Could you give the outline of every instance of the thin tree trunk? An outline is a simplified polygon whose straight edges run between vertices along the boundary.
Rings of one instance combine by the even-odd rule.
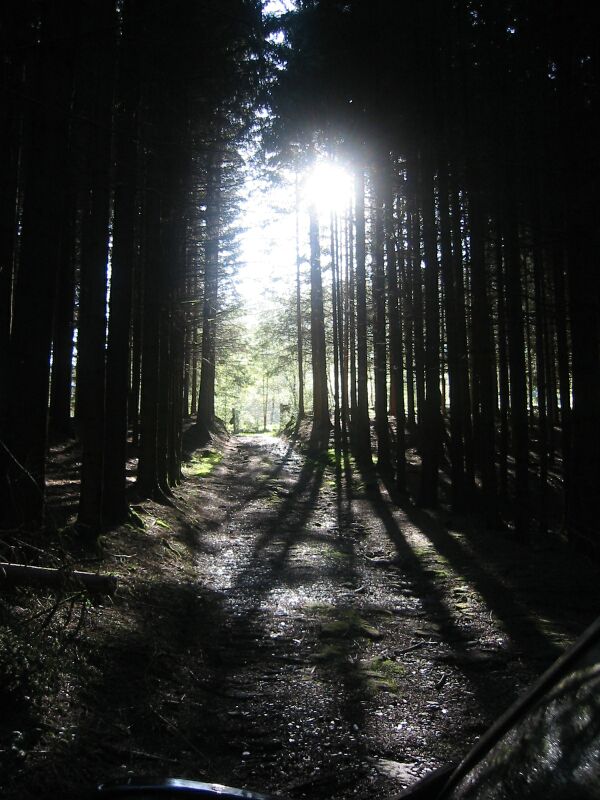
[[[340,346],[341,314],[339,304],[339,271],[337,245],[338,246],[337,219],[332,212],[330,219],[331,279],[332,315],[332,334],[333,356],[334,382],[334,439],[336,451],[341,448],[341,414],[340,391],[340,368],[341,350]]]
[[[331,425],[329,415],[327,379],[326,346],[324,319],[319,223],[315,207],[311,206],[309,210],[310,261],[311,273],[311,344],[313,387],[313,424],[311,436],[311,446],[316,449],[326,449]]]
[[[508,348],[510,378],[511,422],[512,446],[515,465],[515,490],[514,513],[515,531],[520,536],[528,536],[529,530],[529,449],[527,391],[520,255],[514,193],[509,186],[506,197],[506,206],[504,211],[507,294]]]
[[[340,372],[341,420],[342,449],[347,454],[348,442],[349,401],[348,380],[349,356],[349,282],[347,252],[343,245],[347,246],[347,235],[348,221],[346,217],[338,243],[338,305],[340,316],[339,332]]]
[[[437,245],[435,219],[435,205],[432,167],[427,158],[422,158],[421,163],[421,190],[423,209],[423,232],[425,275],[425,319],[426,331],[425,354],[425,374],[426,380],[424,406],[420,415],[420,437],[422,457],[421,477],[419,491],[419,504],[426,507],[437,506],[438,498],[439,468],[442,449],[443,424],[441,414],[440,377],[440,304],[438,284],[438,274]]]
[[[573,402],[570,418],[571,438],[567,506],[567,523],[570,537],[585,546],[594,548],[597,552],[598,543],[596,503],[600,476],[600,423],[598,411],[600,407],[600,341],[599,332],[600,286],[596,266],[597,259],[596,232],[591,219],[585,222],[572,218],[569,233],[569,251],[568,255],[572,356],[572,382]]]
[[[539,463],[538,529],[541,534],[546,534],[548,529],[548,431],[547,402],[545,328],[545,308],[543,288],[543,271],[545,267],[540,239],[539,219],[534,218],[533,229],[533,268],[535,311],[535,322],[537,406],[537,444]]]
[[[89,197],[82,221],[82,254],[81,259],[77,373],[79,400],[77,419],[82,449],[81,484],[78,513],[78,523],[89,526],[98,526],[102,521],[102,501],[104,482],[105,366],[107,272],[109,253],[109,241],[111,142],[114,77],[114,34],[105,31],[112,31],[115,23],[114,7],[98,0],[91,16],[89,10],[86,22],[94,32],[102,31],[89,54],[94,83],[86,88],[91,92],[90,112],[93,122],[89,130],[88,147]]]
[[[357,369],[357,335],[356,312],[356,277],[354,257],[353,216],[350,208],[347,232],[347,253],[346,260],[347,264],[348,302],[348,320],[347,331],[348,335],[350,394],[349,398],[350,410],[351,432],[354,432],[358,411],[358,403],[357,392],[358,388]]]
[[[201,441],[207,441],[214,424],[215,414],[216,341],[217,333],[217,317],[219,286],[219,271],[221,166],[215,162],[219,157],[214,153],[207,178],[205,266],[201,369],[197,419],[197,427]]]
[[[116,155],[117,163],[115,181],[113,238],[111,270],[109,318],[106,361],[106,418],[104,448],[104,480],[103,513],[105,521],[116,522],[127,517],[126,478],[128,418],[127,413],[131,355],[130,350],[130,339],[135,240],[137,165],[137,109],[139,101],[139,56],[135,48],[133,25],[138,10],[136,0],[127,0],[123,8],[124,39],[121,44],[118,83],[116,129]]]
[[[534,362],[533,349],[532,324],[532,314],[530,305],[528,265],[525,261],[524,270],[524,290],[523,294],[524,308],[524,321],[526,352],[526,368],[528,411],[529,427],[533,428],[535,420],[534,417],[534,399],[533,401],[534,373],[533,366]]]
[[[31,106],[32,123],[25,178],[18,272],[13,286],[11,339],[6,372],[10,392],[7,398],[3,428],[0,432],[2,468],[1,472],[0,515],[8,524],[20,524],[30,527],[42,524],[44,512],[45,470],[49,389],[49,367],[57,282],[61,261],[61,234],[65,203],[64,178],[67,168],[70,110],[73,74],[73,48],[78,15],[66,0],[45,4],[38,43],[31,49],[31,67],[25,92],[36,101]],[[61,49],[49,46],[54,39],[66,40]]]
[[[498,360],[499,412],[500,418],[498,452],[500,497],[504,505],[508,502],[508,465],[509,443],[509,418],[510,402],[509,373],[507,349],[507,321],[505,291],[505,281],[503,265],[503,255],[502,238],[498,235],[496,239],[495,256],[497,297],[498,335]]]
[[[365,231],[364,186],[364,171],[359,168],[356,173],[355,184],[355,215],[356,275],[356,327],[357,349],[357,400],[356,413],[353,425],[354,447],[357,460],[363,465],[368,467],[372,465],[368,400],[367,318],[366,285],[366,254]]]
[[[494,374],[495,370],[495,350],[493,344],[491,313],[487,284],[485,249],[485,231],[484,200],[480,191],[474,189],[471,194],[469,206],[471,271],[473,296],[472,311],[472,344],[474,366],[473,383],[477,388],[478,408],[474,409],[475,429],[475,448],[481,481],[483,513],[487,524],[491,527],[498,525],[497,481],[495,463],[495,413],[496,399]]]
[[[384,201],[382,166],[378,164],[374,171],[374,193],[375,197],[374,230],[375,237],[372,272],[373,320],[373,337],[375,396],[375,426],[377,437],[377,466],[379,471],[385,473],[391,470],[389,425],[388,418],[386,317],[385,309],[386,305],[384,250],[385,243],[384,230]]]
[[[396,244],[396,229],[394,214],[393,162],[389,162],[387,169],[385,192],[385,244],[388,291],[389,344],[390,356],[391,392],[393,399],[391,406],[396,422],[396,488],[401,493],[406,492],[406,450],[405,429],[406,421],[404,391],[403,352],[403,327],[400,309],[400,293],[398,263]]]
[[[446,317],[448,370],[450,407],[449,411],[450,423],[450,443],[449,447],[451,487],[451,505],[454,513],[463,513],[466,507],[465,466],[464,462],[463,399],[463,380],[461,372],[461,353],[459,347],[457,331],[457,317],[461,312],[461,305],[457,296],[454,274],[448,188],[447,162],[442,160],[438,171],[440,232],[440,255]]]
[[[75,217],[76,207],[75,194],[71,185],[69,199],[66,205],[61,242],[61,258],[52,349],[52,361],[49,415],[49,430],[52,437],[58,440],[64,440],[73,434],[71,419],[72,384],[74,341],[75,276],[76,264],[76,221]]]
[[[158,483],[158,464],[157,441],[159,377],[159,319],[161,307],[161,271],[162,267],[160,234],[161,206],[158,188],[160,184],[159,179],[158,157],[156,153],[149,152],[146,158],[146,182],[144,203],[143,292],[141,304],[141,373],[139,427],[139,457],[137,479],[137,489],[144,496],[162,498]]]
[[[404,287],[403,300],[403,314],[405,322],[406,383],[407,404],[406,421],[408,430],[413,432],[416,427],[415,394],[414,344],[414,322],[413,279],[409,241],[407,236],[406,256],[404,260],[404,269],[402,281]],[[408,215],[407,230],[410,230],[410,215]]]
[[[305,415],[304,385],[303,321],[302,316],[301,267],[300,247],[299,224],[299,206],[300,204],[298,175],[296,171],[295,235],[296,257],[296,316],[297,350],[298,390],[298,418],[302,419]]]
[[[457,371],[460,384],[460,405],[457,412],[462,412],[462,427],[464,443],[465,483],[465,502],[467,509],[473,503],[475,488],[472,415],[469,369],[469,352],[467,330],[467,295],[463,262],[462,211],[455,180],[452,181],[450,194],[451,212],[451,228],[453,263],[453,280],[455,288],[456,311],[455,318],[456,325]]]
[[[23,112],[21,99],[24,94],[24,54],[31,51],[28,13],[31,9],[27,3],[5,3],[0,5],[0,52],[7,52],[10,47],[13,51],[11,57],[4,58],[0,67],[0,103],[3,111],[0,120],[0,228],[0,432],[3,428],[10,383],[8,375],[13,283],[16,259],[18,220],[20,200],[20,182],[22,178],[20,166],[24,132]]]
[[[571,412],[571,379],[569,365],[568,332],[567,321],[567,293],[564,269],[564,257],[562,249],[556,241],[552,253],[552,261],[554,284],[554,294],[556,334],[557,342],[557,365],[560,407],[561,447],[561,452],[563,464],[563,479],[565,483],[565,494],[569,496],[571,438],[570,422]]]
[[[416,396],[416,419],[419,441],[422,433],[422,417],[425,406],[425,349],[424,328],[423,279],[421,265],[421,227],[417,196],[417,185],[418,165],[415,157],[409,162],[408,177],[409,233],[408,241],[409,245],[412,291],[413,356]]]

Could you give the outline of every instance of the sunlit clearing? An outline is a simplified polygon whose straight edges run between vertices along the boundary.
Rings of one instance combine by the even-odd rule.
[[[249,178],[246,185],[240,221],[242,229],[240,237],[242,264],[237,277],[237,289],[246,306],[247,313],[259,313],[272,305],[279,295],[286,295],[290,292],[296,269],[295,234],[295,195],[294,176],[284,175],[279,185],[270,185],[265,181]]]
[[[331,213],[340,213],[346,209],[352,196],[352,187],[353,183],[352,176],[349,171],[340,165],[330,161],[324,161],[316,164],[306,175],[303,187],[303,199],[306,206],[314,205],[320,216],[327,215]]]

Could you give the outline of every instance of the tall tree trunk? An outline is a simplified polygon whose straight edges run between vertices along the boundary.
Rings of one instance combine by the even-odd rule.
[[[571,440],[567,504],[567,526],[571,539],[598,552],[598,533],[595,506],[600,478],[600,422],[598,412],[600,405],[600,342],[599,338],[600,296],[597,263],[596,231],[591,220],[573,218],[570,225],[568,262],[569,276],[572,359],[572,388],[573,398],[570,418]]]
[[[221,187],[221,166],[218,162],[219,156],[216,151],[211,157],[207,178],[205,259],[203,317],[201,364],[201,371],[197,418],[197,425],[200,441],[207,441],[214,426],[215,414],[216,341],[217,333],[217,319],[219,284],[219,266]]]
[[[367,467],[372,465],[368,400],[368,372],[367,327],[366,275],[365,209],[364,204],[364,171],[360,168],[356,171],[355,186],[355,229],[356,265],[356,299],[357,377],[357,402],[355,418],[353,422],[353,433],[355,454],[358,462]]]
[[[0,432],[2,468],[1,472],[0,515],[9,524],[38,525],[43,521],[44,503],[50,354],[57,284],[62,255],[61,244],[62,221],[65,210],[64,176],[67,169],[69,126],[73,73],[73,53],[78,14],[66,0],[43,4],[39,42],[32,48],[31,65],[25,91],[34,101],[31,107],[31,136],[27,156],[21,229],[18,273],[13,288],[11,339],[6,372],[10,392],[7,398],[3,428]],[[58,38],[65,44],[59,48],[51,45]]]
[[[402,316],[400,312],[400,291],[398,261],[396,243],[396,226],[394,218],[394,164],[390,162],[387,168],[385,191],[385,237],[386,269],[388,288],[389,346],[390,354],[391,392],[393,399],[392,407],[396,423],[396,488],[401,493],[406,492],[406,440],[405,433],[406,419],[404,389],[404,372],[403,353],[404,345]]]
[[[32,2],[4,3],[0,5],[0,52],[12,54],[2,59],[0,66],[0,103],[3,111],[0,120],[0,229],[0,432],[3,428],[10,383],[8,373],[13,283],[16,257],[21,172],[20,165],[23,146],[24,128],[22,101],[24,95],[25,53],[30,52],[32,47],[30,25],[32,13]]]
[[[300,203],[299,190],[298,173],[296,173],[295,232],[296,264],[296,317],[297,351],[298,389],[298,418],[302,419],[305,415],[304,384],[303,321],[302,316],[301,265],[299,224],[299,207]]]
[[[389,423],[388,417],[387,370],[386,312],[385,314],[386,298],[384,252],[385,241],[384,234],[384,199],[382,167],[379,163],[374,170],[374,198],[375,202],[374,219],[374,248],[372,272],[373,324],[373,341],[375,388],[375,426],[377,437],[377,468],[384,473],[391,471]]]
[[[499,409],[500,418],[498,450],[500,498],[505,505],[508,501],[508,466],[509,444],[509,420],[510,400],[509,373],[507,349],[507,318],[506,309],[502,238],[498,234],[495,245],[495,256],[497,299],[498,337]]]
[[[518,226],[515,206],[516,202],[512,184],[508,185],[505,199],[506,203],[504,212],[507,293],[508,349],[510,378],[511,422],[512,445],[515,468],[515,491],[514,514],[515,531],[520,536],[527,536],[529,532],[529,447],[527,393],[521,273]]]
[[[136,194],[137,174],[137,114],[139,99],[139,55],[134,34],[134,24],[138,13],[137,0],[127,0],[123,7],[123,37],[121,44],[117,92],[116,139],[116,163],[113,235],[108,333],[106,363],[106,419],[104,445],[104,478],[103,517],[106,522],[119,522],[127,516],[126,477],[128,421],[128,396],[130,383],[132,300],[135,248]]]
[[[137,489],[144,496],[162,498],[162,492],[158,482],[158,456],[157,443],[159,376],[159,328],[158,321],[161,313],[162,291],[161,225],[160,180],[159,157],[150,150],[146,157],[143,244],[143,292],[141,300],[141,365],[139,431],[139,459],[137,477]]]
[[[586,80],[580,72],[582,60],[577,44],[581,38],[578,15],[565,15],[565,23],[557,61],[557,87],[559,91],[560,147],[558,153],[564,184],[565,251],[568,280],[572,367],[572,406],[568,419],[570,442],[566,455],[568,466],[566,505],[566,524],[570,538],[598,553],[597,497],[600,480],[600,418],[598,412],[600,405],[600,280],[598,274],[597,235],[600,206],[598,199],[597,168],[597,93],[590,95]],[[593,57],[594,69],[592,81],[598,84],[598,60]]]
[[[340,345],[342,326],[341,310],[339,303],[339,264],[337,218],[332,212],[330,219],[331,280],[332,316],[332,338],[334,381],[334,439],[336,451],[341,448],[341,423],[340,364],[342,351]]]
[[[457,410],[462,416],[462,427],[464,441],[465,485],[465,499],[466,507],[470,507],[474,500],[475,486],[473,442],[472,410],[470,384],[468,339],[467,334],[467,291],[465,283],[465,272],[463,258],[465,247],[462,234],[463,218],[462,209],[457,186],[456,176],[453,176],[450,191],[450,201],[453,277],[455,289],[456,311],[455,315],[457,358],[457,378],[460,384],[460,405]]]
[[[88,7],[86,24],[95,44],[87,53],[91,82],[86,88],[91,94],[89,109],[92,122],[87,141],[88,153],[89,193],[82,220],[82,252],[81,259],[77,373],[79,400],[77,419],[82,448],[81,483],[78,513],[78,523],[88,526],[98,526],[102,521],[102,501],[104,478],[105,369],[107,269],[109,254],[109,240],[111,140],[114,81],[114,25],[116,20],[114,7],[103,0],[96,0],[92,7]]]
[[[526,355],[526,368],[527,390],[528,407],[529,427],[532,428],[534,424],[534,402],[533,398],[534,390],[534,371],[533,367],[534,363],[532,327],[532,315],[529,292],[529,277],[528,262],[524,261],[524,290],[523,294],[524,310],[524,320]]]
[[[438,501],[439,468],[442,448],[443,424],[441,413],[440,374],[440,304],[438,280],[437,240],[436,236],[433,173],[429,157],[421,159],[421,192],[423,208],[423,234],[425,273],[425,316],[426,332],[425,355],[425,374],[426,378],[424,406],[420,415],[420,435],[422,458],[422,465],[419,492],[419,504],[428,507],[436,506]]]
[[[409,239],[407,234],[406,243],[406,256],[404,260],[404,270],[402,278],[402,283],[404,288],[402,309],[405,325],[406,386],[407,404],[406,421],[408,430],[412,432],[416,429],[415,388],[414,347],[414,315],[412,259],[410,254]],[[410,214],[407,214],[407,230],[410,230]]]
[[[161,198],[151,193],[146,202],[146,253],[142,328],[142,367],[140,421],[140,453],[138,471],[138,490],[144,495],[164,502],[169,495],[168,472],[169,385],[171,376],[169,328],[170,324],[170,299],[167,250],[165,246],[165,231],[161,224],[169,219],[168,211],[164,208],[165,192]],[[160,174],[158,179],[164,187],[164,174]],[[157,167],[160,173],[164,170],[162,165]]]
[[[408,189],[409,228],[408,237],[412,292],[412,306],[411,311],[413,338],[413,357],[416,397],[416,420],[420,442],[422,430],[422,417],[425,407],[425,349],[424,326],[423,287],[421,244],[421,225],[418,201],[418,161],[414,155],[409,162],[407,179]]]
[[[570,426],[571,404],[571,378],[569,364],[568,331],[567,320],[567,293],[564,269],[564,255],[560,244],[555,240],[552,255],[552,261],[554,285],[554,295],[557,353],[557,365],[560,405],[561,447],[561,452],[563,464],[563,476],[566,496],[569,496],[571,434]]]
[[[338,344],[340,355],[340,382],[341,404],[341,426],[342,448],[345,454],[348,449],[349,395],[348,381],[349,377],[349,317],[350,313],[349,284],[350,286],[347,246],[348,217],[346,215],[338,244],[338,307],[340,315],[339,336]]]
[[[450,407],[449,411],[450,423],[450,442],[449,447],[451,486],[451,505],[454,513],[463,513],[467,506],[465,481],[463,412],[463,380],[461,372],[461,353],[459,346],[457,329],[458,325],[457,318],[463,308],[457,296],[454,273],[448,187],[448,167],[445,159],[441,159],[438,173],[440,232],[440,258],[444,295],[447,338],[447,351]]]
[[[49,413],[49,429],[52,437],[58,440],[64,440],[73,434],[71,420],[72,383],[74,342],[74,317],[76,290],[76,240],[77,236],[76,201],[74,189],[72,184],[69,188],[69,198],[66,203],[61,240],[61,261],[59,275],[56,309],[53,332],[51,382]]]
[[[485,248],[485,218],[484,200],[480,188],[471,190],[469,207],[471,271],[473,296],[472,309],[472,343],[474,368],[473,382],[477,387],[478,408],[474,408],[474,429],[477,464],[481,478],[481,488],[482,510],[487,524],[491,527],[498,525],[497,481],[495,462],[495,411],[496,403],[495,380],[495,351],[493,343],[491,312],[487,283]],[[474,177],[475,185],[478,179]]]
[[[330,423],[328,401],[325,329],[324,322],[323,296],[319,223],[315,207],[311,206],[309,210],[309,223],[311,282],[311,344],[313,387],[313,426],[311,436],[311,445],[316,449],[326,449],[329,435]]]
[[[142,350],[142,323],[144,288],[143,263],[145,250],[144,223],[146,215],[143,199],[143,187],[140,187],[140,198],[136,214],[137,223],[135,233],[136,244],[134,252],[132,287],[131,351],[131,380],[128,398],[128,423],[131,430],[132,444],[134,448],[138,448],[140,435],[141,368]],[[140,182],[143,178],[139,167]]]
[[[349,358],[349,397],[351,432],[353,436],[358,412],[358,404],[357,349],[356,291],[356,276],[354,256],[354,241],[353,230],[354,222],[352,208],[350,208],[347,230],[347,252],[346,261],[347,265],[348,303],[348,322],[347,327]]]
[[[543,271],[545,266],[540,238],[540,227],[541,221],[535,213],[533,225],[533,266],[535,313],[535,335],[537,406],[537,444],[539,463],[538,529],[541,534],[546,534],[548,529],[548,427],[547,404],[545,328],[545,306],[543,286]]]

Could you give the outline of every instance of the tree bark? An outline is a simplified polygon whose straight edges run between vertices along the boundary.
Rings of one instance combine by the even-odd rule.
[[[79,586],[84,588],[92,594],[103,594],[114,595],[118,586],[117,577],[73,570],[68,572],[57,569],[28,565],[0,562],[0,585],[5,584],[12,586],[39,586],[43,588],[61,589],[68,586]]]
[[[75,192],[69,175],[64,178],[70,183],[63,222],[63,230],[61,236],[61,260],[58,283],[57,304],[53,330],[51,384],[49,414],[49,428],[51,437],[60,441],[66,439],[73,434],[71,419],[72,381],[73,374],[74,333],[75,324],[74,317],[76,291],[76,247],[77,229]]]
[[[419,505],[427,507],[436,507],[438,499],[439,468],[442,450],[443,424],[441,413],[440,374],[440,302],[438,284],[437,240],[436,236],[434,191],[432,166],[427,157],[421,160],[421,192],[423,208],[423,232],[425,275],[425,317],[426,331],[425,354],[425,391],[424,406],[420,415],[420,437],[422,457],[421,477],[419,491]]]
[[[218,162],[219,155],[215,153],[211,158],[207,178],[205,262],[201,371],[197,418],[199,441],[204,442],[208,440],[214,424],[215,414],[216,341],[216,337],[219,284],[219,263],[221,166]]]
[[[311,344],[313,387],[313,425],[311,435],[311,446],[316,449],[326,449],[331,425],[329,415],[327,380],[326,347],[324,320],[319,223],[315,206],[310,206],[309,212],[310,263],[311,271]]]
[[[96,526],[102,523],[104,474],[105,374],[107,270],[109,255],[109,226],[111,191],[111,140],[114,85],[114,7],[103,0],[97,0],[88,10],[86,25],[93,36],[94,45],[86,55],[90,60],[89,69],[92,79],[86,90],[91,93],[89,111],[92,122],[88,132],[88,203],[84,208],[82,223],[82,253],[81,260],[77,371],[78,397],[77,421],[82,449],[81,484],[78,513],[78,523],[88,526]]]
[[[481,490],[482,510],[488,527],[498,526],[497,482],[495,460],[495,413],[496,403],[495,380],[495,351],[493,343],[491,312],[488,290],[485,251],[485,219],[484,200],[481,190],[473,189],[470,195],[469,207],[471,271],[473,296],[472,313],[473,382],[477,387],[478,406],[473,409],[475,448],[477,464],[481,479]]]
[[[461,371],[461,353],[458,340],[458,315],[465,309],[457,295],[454,271],[448,188],[448,167],[445,159],[441,159],[438,173],[440,233],[440,261],[444,293],[446,326],[449,393],[450,442],[449,446],[451,489],[451,506],[454,513],[463,513],[467,507],[465,478],[464,445],[463,377]]]
[[[403,321],[400,309],[400,288],[398,262],[396,239],[397,229],[394,217],[394,209],[393,162],[389,162],[387,170],[385,192],[385,245],[388,292],[389,346],[390,354],[391,394],[394,400],[391,404],[396,423],[395,481],[397,490],[402,494],[406,492],[406,441],[405,430],[406,422],[404,372],[404,350]]]
[[[119,56],[116,107],[116,162],[113,235],[106,365],[106,420],[104,442],[104,472],[103,519],[111,523],[122,521],[127,515],[126,480],[128,421],[128,398],[130,385],[132,300],[135,248],[136,198],[138,153],[137,115],[139,100],[139,54],[134,33],[134,26],[138,11],[136,0],[127,0],[123,7],[123,36]]]
[[[299,216],[299,206],[300,202],[299,193],[298,173],[296,173],[295,231],[296,263],[296,317],[297,351],[298,389],[298,418],[301,419],[305,416],[304,381],[303,325],[302,312],[301,262],[300,251]]]
[[[378,163],[374,170],[374,246],[372,274],[373,320],[373,339],[375,390],[375,427],[377,438],[377,467],[380,472],[386,473],[391,472],[390,442],[388,414],[387,375],[386,307],[385,267],[384,258],[385,237],[384,232],[384,199],[382,166]]]
[[[64,176],[66,172],[69,136],[69,115],[72,93],[74,46],[78,15],[66,0],[58,0],[43,6],[39,42],[32,48],[31,65],[25,90],[34,100],[31,112],[31,131],[25,175],[18,272],[13,287],[11,336],[7,367],[7,384],[10,388],[1,432],[2,486],[0,493],[0,516],[10,525],[39,526],[44,518],[45,470],[49,389],[49,365],[57,285],[62,255],[61,244],[62,221],[65,208]],[[61,48],[52,44],[57,40],[62,42]]]
[[[513,456],[515,464],[515,489],[514,516],[515,532],[522,537],[529,535],[529,446],[527,392],[521,275],[520,254],[517,221],[515,207],[516,199],[509,183],[505,199],[506,203],[504,212],[507,294],[508,346],[511,408],[510,412]]]
[[[358,167],[355,179],[355,236],[356,258],[355,286],[356,292],[356,323],[357,357],[356,363],[357,379],[357,403],[353,431],[355,453],[358,462],[367,467],[372,465],[368,400],[368,375],[367,330],[366,273],[365,214],[364,201],[364,171]]]

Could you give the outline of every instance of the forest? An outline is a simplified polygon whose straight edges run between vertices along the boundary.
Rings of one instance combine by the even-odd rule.
[[[365,796],[375,787],[389,794],[449,754],[503,707],[494,696],[523,686],[543,665],[536,654],[555,655],[598,613],[597,567],[600,543],[596,506],[600,481],[600,275],[596,237],[600,224],[600,19],[597,7],[582,2],[446,0],[6,0],[0,7],[0,680],[6,722],[0,721],[0,791],[7,797],[79,797],[74,769],[53,792],[61,769],[84,751],[81,786],[126,769],[205,775],[302,797]],[[403,742],[398,699],[378,751],[364,717],[383,692],[397,698],[403,677],[430,669],[418,660],[435,642],[451,651],[450,667],[428,679],[456,705],[437,730],[438,752],[423,744],[425,732]],[[257,717],[284,728],[315,675],[312,726],[332,749],[318,756],[314,741],[301,761],[300,734],[261,739],[263,750],[242,731]],[[245,245],[252,204],[263,217],[261,265],[249,263]],[[178,691],[209,712],[206,730],[182,715]],[[242,271],[268,297],[252,317],[242,290]],[[396,627],[399,598],[426,598],[423,614],[403,609],[405,626]],[[109,600],[91,596],[81,573],[107,580]],[[498,667],[498,686],[483,688],[480,653]],[[279,683],[296,664],[305,681],[285,696]],[[431,704],[420,688],[405,689],[415,716]],[[267,242],[266,223],[291,229],[288,243]],[[272,600],[302,579],[304,603]],[[460,711],[467,683],[480,702],[472,717]],[[250,671],[240,684],[232,664],[245,647]],[[117,682],[133,686],[130,712]],[[104,753],[98,740],[124,741],[128,741]],[[313,636],[309,656],[292,654]],[[293,621],[273,634],[279,614]],[[279,188],[288,207],[273,210]],[[242,711],[245,692],[259,697]],[[339,705],[327,712],[328,691]],[[417,658],[413,672],[399,660]],[[467,643],[479,640],[476,659]]]

